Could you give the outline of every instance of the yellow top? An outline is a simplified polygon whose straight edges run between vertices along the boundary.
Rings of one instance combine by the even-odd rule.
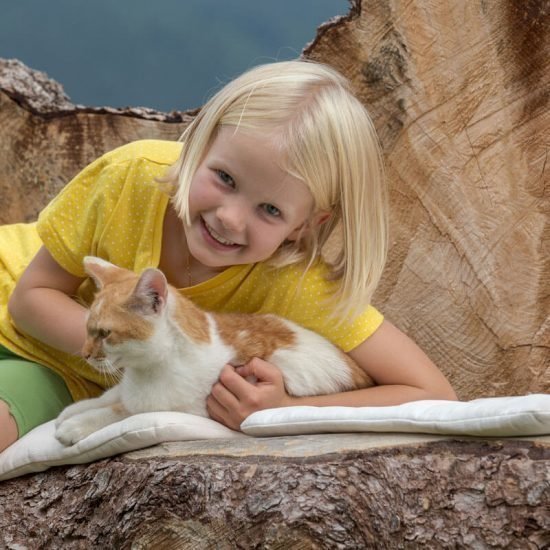
[[[18,278],[43,243],[58,263],[69,272],[80,277],[86,277],[81,263],[85,255],[99,256],[120,266],[139,272],[160,262],[163,220],[169,198],[156,181],[177,158],[181,149],[181,143],[148,140],[131,143],[104,155],[79,173],[42,212],[37,223],[0,226],[0,343],[17,354],[50,367],[63,377],[73,397],[77,399],[98,395],[108,384],[102,376],[81,359],[59,351],[17,331],[7,312],[7,302]],[[303,277],[303,267],[295,265],[275,270],[262,263],[233,266],[207,281],[180,291],[204,309],[221,312],[268,312],[281,315],[325,336],[345,351],[351,350],[371,335],[382,323],[382,315],[372,306],[352,322],[336,323],[332,317],[329,299],[336,285],[324,279],[328,268],[319,261]],[[78,300],[90,303],[94,288],[90,279],[85,279],[78,291]]]

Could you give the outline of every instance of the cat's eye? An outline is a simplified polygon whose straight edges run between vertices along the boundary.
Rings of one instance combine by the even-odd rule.
[[[106,329],[100,329],[97,331],[97,335],[100,339],[104,339],[106,338],[110,335],[111,331]]]

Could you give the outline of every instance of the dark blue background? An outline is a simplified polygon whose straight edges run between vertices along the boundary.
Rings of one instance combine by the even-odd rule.
[[[224,83],[244,70],[260,63],[296,58],[307,43],[313,39],[318,25],[334,16],[348,14],[349,6],[345,0],[0,0],[0,57],[19,59],[31,67],[43,71],[62,84],[73,102],[90,106],[146,106],[165,111],[182,110],[199,106]]]

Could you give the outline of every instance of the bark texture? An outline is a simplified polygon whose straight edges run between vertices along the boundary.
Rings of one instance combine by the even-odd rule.
[[[532,442],[510,441],[442,441],[429,444],[354,451],[349,449],[318,456],[237,456],[183,454],[146,460],[122,456],[88,465],[64,468],[0,484],[0,530],[6,548],[65,548],[203,549],[266,548],[274,549],[391,548],[478,548],[539,549],[550,545],[550,498],[548,464],[550,448]],[[277,438],[271,447],[283,447],[287,438]]]
[[[388,266],[374,304],[424,348],[450,379],[462,399],[550,391],[550,281],[548,144],[550,60],[548,3],[543,0],[453,0],[448,2],[355,0],[348,15],[323,25],[303,55],[332,65],[345,74],[373,116],[385,152],[390,193],[392,240]],[[325,439],[342,443],[331,451],[289,456],[275,452],[300,438],[279,438],[260,441],[204,443],[211,453],[198,453],[194,442],[157,447],[146,455],[117,457],[86,466],[62,468],[0,484],[0,548],[402,548],[542,548],[550,546],[548,441],[442,441],[361,449],[331,435],[302,438],[312,450]],[[93,109],[71,104],[59,84],[13,60],[0,60],[0,223],[30,221],[73,175],[105,151],[132,140],[144,138],[177,139],[194,113],[158,113],[148,109]],[[352,435],[356,443],[370,439],[371,435]],[[239,452],[227,453],[231,445],[241,445]]]

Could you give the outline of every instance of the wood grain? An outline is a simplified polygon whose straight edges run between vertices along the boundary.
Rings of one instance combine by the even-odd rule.
[[[307,57],[334,65],[351,79],[355,91],[372,113],[385,153],[391,198],[391,247],[388,264],[375,302],[390,319],[412,336],[447,374],[462,399],[550,391],[550,184],[548,155],[550,143],[550,7],[545,1],[512,2],[475,0],[446,2],[366,0],[354,3],[349,17],[327,25],[305,52]]]

